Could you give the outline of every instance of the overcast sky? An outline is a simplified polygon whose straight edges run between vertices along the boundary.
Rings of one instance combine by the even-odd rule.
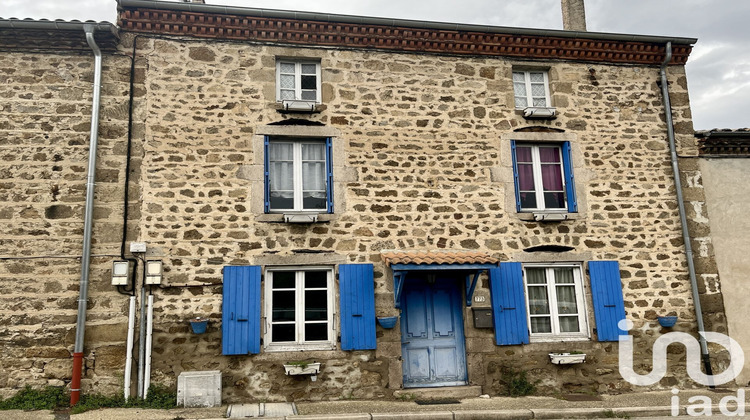
[[[689,88],[694,125],[697,130],[717,128],[750,128],[750,30],[747,25],[750,14],[750,0],[586,0],[587,27],[589,31],[671,36],[698,38],[687,65]],[[314,1],[292,0],[206,0],[207,4],[280,9],[464,23],[537,28],[562,29],[560,0],[320,0]],[[92,20],[116,22],[116,0],[1,0],[0,5],[0,17]]]

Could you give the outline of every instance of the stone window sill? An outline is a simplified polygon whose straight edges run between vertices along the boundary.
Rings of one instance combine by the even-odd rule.
[[[529,222],[548,223],[562,223],[569,220],[578,220],[582,217],[579,213],[557,212],[527,212],[515,213],[518,218],[523,221]],[[555,220],[539,221],[535,220],[535,214],[562,214],[566,216],[566,220]]]
[[[285,223],[284,214],[280,213],[270,213],[268,214],[264,214],[256,215],[255,220],[256,222],[265,223]],[[337,220],[339,216],[337,214],[321,213],[317,216],[317,221],[311,224],[321,223],[325,223]]]

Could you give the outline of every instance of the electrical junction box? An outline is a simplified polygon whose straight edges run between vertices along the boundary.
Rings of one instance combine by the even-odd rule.
[[[493,328],[492,308],[474,308],[472,307],[474,327],[477,328]]]
[[[130,247],[130,252],[133,253],[145,253],[147,249],[146,243],[144,242],[131,242]]]
[[[220,371],[216,370],[214,371],[189,371],[183,372],[178,376],[177,391],[177,405],[187,407],[216,407],[222,405],[221,394],[222,394],[221,375]]]

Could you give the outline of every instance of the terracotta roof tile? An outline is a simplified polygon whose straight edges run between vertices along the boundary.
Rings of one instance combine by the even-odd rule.
[[[473,251],[390,251],[381,253],[381,257],[387,265],[400,264],[497,264],[500,260],[485,253]]]

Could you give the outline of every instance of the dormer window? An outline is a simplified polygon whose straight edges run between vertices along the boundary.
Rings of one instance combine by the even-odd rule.
[[[320,63],[313,61],[294,60],[286,59],[278,59],[276,63],[276,71],[277,101],[287,104],[309,104],[313,105],[321,102],[320,89],[321,84],[320,77]]]

